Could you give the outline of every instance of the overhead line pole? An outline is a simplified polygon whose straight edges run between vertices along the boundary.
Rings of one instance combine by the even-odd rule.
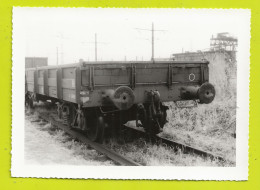
[[[56,47],[57,60],[57,63],[56,63],[58,66],[58,47]]]
[[[97,33],[95,33],[95,37],[94,41],[90,42],[82,42],[83,44],[87,43],[94,44],[95,48],[94,46],[95,50],[95,62],[99,61],[98,60],[98,50],[97,47],[98,49],[97,45],[98,43],[101,44],[109,44],[105,42],[98,42],[97,37]]]
[[[154,45],[155,47],[154,40],[154,32],[157,31],[166,31],[164,30],[154,30],[154,24],[152,21],[152,29],[150,30],[151,29],[146,29],[136,28],[134,29],[140,30],[151,31],[152,33],[151,46],[152,44],[152,53],[151,60],[154,61],[154,48],[155,50]]]
[[[59,46],[60,46],[60,50],[59,55],[60,53],[60,58],[61,64],[64,64],[64,59],[63,44],[63,40],[70,39],[65,37],[64,38],[63,33],[59,33],[59,35],[56,35],[57,39],[58,37],[60,41],[60,45]],[[57,53],[58,51],[58,47],[57,48]],[[58,66],[58,62],[57,60],[57,64]]]
[[[84,44],[85,43],[89,43],[94,44],[95,48],[94,46],[95,50],[95,60],[97,63],[98,58],[98,54],[97,50],[98,46],[97,48],[98,43],[103,44],[109,44],[105,42],[98,42],[97,37],[97,33],[95,33],[95,40],[91,42],[80,42]],[[63,55],[63,47],[62,40],[61,43],[60,52],[58,52],[58,46],[57,49],[57,64],[58,66],[59,57],[58,59],[58,54],[62,54],[59,56],[61,56],[60,60],[62,63],[62,65],[64,60]],[[56,38],[57,36],[60,40],[69,39],[69,38],[62,37],[64,36],[61,34],[56,36]]]
[[[154,61],[154,23],[152,23],[152,56],[151,60]]]
[[[95,60],[97,63],[97,34],[95,32]]]

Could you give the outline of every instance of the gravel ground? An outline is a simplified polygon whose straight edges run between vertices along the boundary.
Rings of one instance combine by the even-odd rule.
[[[233,163],[227,162],[221,162],[217,160],[212,160],[208,158],[203,158],[195,155],[183,154],[181,151],[175,152],[171,148],[160,145],[155,145],[148,143],[141,139],[137,139],[126,144],[118,144],[116,140],[111,139],[105,144],[117,152],[141,164],[149,166],[202,166],[225,167],[234,166],[235,156],[232,160],[230,155],[235,155],[235,139],[229,136],[221,134],[220,136],[210,135],[199,130],[188,130],[175,124],[172,120],[165,128],[163,135],[176,140],[183,141],[184,144],[198,145],[196,147],[216,153],[221,155],[226,154]],[[26,115],[25,126],[25,159],[27,164],[56,164],[79,165],[114,165],[113,161],[110,161],[104,156],[98,153],[94,150],[90,149],[85,145],[79,142],[75,141],[69,136],[62,131],[54,128],[49,124],[41,122],[34,122],[35,120],[39,120],[37,115],[30,115],[27,111]]]
[[[33,122],[39,118],[35,115],[26,115],[25,124],[25,164],[56,165],[65,165],[63,164],[72,165],[114,165],[114,163],[106,158],[106,157],[98,153],[94,150],[88,148],[87,146],[75,141],[61,131],[53,129],[51,125],[46,123],[38,122]]]

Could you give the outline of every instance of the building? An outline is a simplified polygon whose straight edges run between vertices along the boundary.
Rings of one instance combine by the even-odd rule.
[[[25,68],[31,68],[38,67],[47,66],[48,64],[48,58],[46,57],[25,57]]]

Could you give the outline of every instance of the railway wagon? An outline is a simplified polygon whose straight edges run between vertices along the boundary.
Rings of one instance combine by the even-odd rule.
[[[194,105],[198,103],[211,103],[215,96],[215,91],[214,86],[209,83],[209,74],[208,61],[191,61],[187,62],[173,61],[160,61],[156,62],[148,61],[140,62],[98,62],[91,63],[87,62],[54,66],[50,66],[26,69],[26,101],[28,105],[33,106],[33,101],[44,101],[49,100],[57,104],[58,115],[66,124],[73,128],[78,128],[85,132],[92,141],[101,141],[105,133],[117,134],[120,130],[120,125],[134,119],[138,128],[142,126],[149,135],[159,134],[166,122],[167,112],[168,107],[163,102],[175,101],[181,105],[187,100],[194,102]]]

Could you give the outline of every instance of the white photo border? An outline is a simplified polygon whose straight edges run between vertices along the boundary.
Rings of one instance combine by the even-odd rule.
[[[28,9],[37,9],[42,12],[47,9],[64,10],[74,13],[75,9],[81,9],[88,10],[88,8],[51,8],[13,7],[13,36],[12,49],[13,54],[12,61],[13,63],[12,72],[12,154],[11,177],[18,177],[53,178],[73,178],[96,179],[145,179],[168,180],[248,180],[248,162],[249,106],[249,85],[250,63],[250,26],[251,10],[247,9],[160,9],[163,11],[167,10],[178,11],[194,11],[214,13],[229,12],[237,15],[241,17],[241,31],[243,34],[243,38],[239,38],[238,54],[237,59],[237,112],[236,123],[237,127],[236,140],[236,167],[191,167],[161,166],[87,166],[57,165],[53,166],[49,165],[26,165],[24,161],[24,103],[25,79],[24,75],[25,71],[24,63],[25,53],[25,30],[23,26],[23,16]],[[119,9],[111,8],[110,10],[115,11]],[[133,11],[136,9],[128,9],[127,10]],[[148,9],[151,11],[159,9]]]

